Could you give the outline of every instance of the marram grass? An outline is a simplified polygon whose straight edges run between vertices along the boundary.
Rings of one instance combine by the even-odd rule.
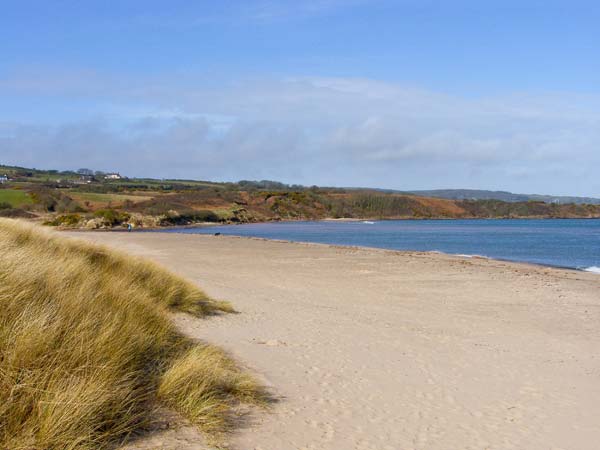
[[[58,236],[40,228],[20,221],[0,219],[0,449],[89,449],[113,447],[148,423],[157,407],[166,405],[215,437],[231,427],[232,409],[239,403],[262,403],[266,397],[261,387],[221,351],[209,345],[191,342],[179,333],[169,319],[168,311],[183,311],[199,316],[233,311],[227,303],[213,301],[195,286],[148,261],[126,256],[103,247]]]

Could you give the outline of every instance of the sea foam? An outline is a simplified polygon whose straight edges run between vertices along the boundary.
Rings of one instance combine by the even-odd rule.
[[[596,273],[600,274],[600,267],[596,266],[590,266],[592,267],[585,268],[584,271],[595,273]]]

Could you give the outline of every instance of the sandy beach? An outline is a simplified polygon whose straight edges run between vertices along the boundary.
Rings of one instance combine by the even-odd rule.
[[[253,450],[544,449],[598,449],[600,432],[600,276],[596,274],[440,254],[345,248],[314,244],[300,244],[234,237],[159,233],[93,233],[73,232],[65,234],[102,243],[129,253],[150,258],[197,283],[213,298],[229,300],[240,313],[201,320],[180,314],[173,318],[186,334],[223,346],[264,382],[280,400],[269,413],[254,411],[230,438],[231,449]],[[162,432],[136,444],[137,448],[206,449],[198,432],[186,427]]]

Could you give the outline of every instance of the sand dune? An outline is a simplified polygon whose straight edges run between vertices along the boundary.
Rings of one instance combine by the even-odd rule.
[[[239,450],[468,449],[598,449],[600,438],[600,275],[472,258],[286,243],[242,238],[150,233],[71,233],[153,259],[200,284],[213,297],[230,300],[242,314],[199,321],[184,315],[174,318],[185,333],[224,346],[266,382],[281,399],[270,414],[253,414],[231,440],[231,447]],[[204,448],[193,429],[167,431],[137,445],[151,448]]]

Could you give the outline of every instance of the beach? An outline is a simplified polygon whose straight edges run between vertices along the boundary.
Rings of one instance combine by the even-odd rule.
[[[172,318],[186,335],[222,346],[270,388],[277,401],[269,412],[251,411],[228,441],[232,449],[278,450],[297,449],[329,450],[440,449],[595,449],[600,441],[600,327],[600,276],[592,273],[432,253],[405,252],[271,241],[261,239],[167,233],[68,232],[64,234],[105,244],[123,251],[148,258],[197,283],[212,297],[230,301],[240,313],[201,320],[180,313]],[[165,430],[137,443],[137,448],[206,448],[199,433],[189,427]]]

